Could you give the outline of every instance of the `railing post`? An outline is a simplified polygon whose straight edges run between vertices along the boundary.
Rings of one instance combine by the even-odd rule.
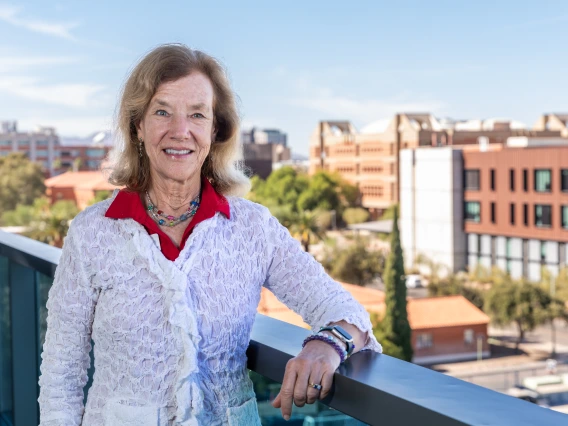
[[[39,424],[39,417],[37,400],[38,396],[38,379],[39,373],[37,365],[38,348],[37,329],[37,303],[36,274],[34,270],[11,261],[9,278],[11,286],[11,298],[12,349],[13,393],[14,426],[35,426]]]

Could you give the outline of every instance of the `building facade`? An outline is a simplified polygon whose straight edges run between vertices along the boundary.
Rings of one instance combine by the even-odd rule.
[[[568,261],[568,143],[562,137],[553,139],[513,137],[505,144],[498,144],[482,147],[447,148],[434,150],[420,149],[401,152],[401,240],[408,266],[413,266],[418,254],[422,254],[456,272],[467,268],[471,270],[479,265],[489,269],[495,266],[517,279],[523,277],[533,281],[541,281],[543,267],[555,277]]]
[[[439,120],[430,114],[415,114],[406,113],[395,115],[391,120],[383,120],[370,124],[358,132],[349,121],[321,121],[310,137],[310,174],[314,173],[318,170],[337,172],[350,182],[358,186],[362,197],[362,205],[370,210],[375,218],[385,209],[398,202],[400,197],[399,188],[400,176],[399,150],[428,146],[433,147],[477,145],[481,137],[488,144],[505,143],[510,136],[543,137],[560,136],[560,130],[526,130],[521,123],[508,120],[477,120],[463,121]]]
[[[59,143],[59,139],[54,129],[49,127],[39,127],[31,132],[18,132],[16,121],[5,121],[1,123],[0,144],[0,156],[4,156],[14,152],[24,153],[30,160],[41,165],[46,175],[51,176],[56,172],[54,165],[58,165],[55,161],[59,155],[58,149]]]
[[[18,132],[16,121],[5,121],[1,123],[0,142],[0,156],[5,156],[13,152],[22,152],[32,161],[41,165],[47,177],[54,176],[69,170],[82,171],[92,171],[99,170],[102,163],[112,148],[113,144],[110,132],[98,132],[87,138],[60,138],[57,134],[55,129],[50,127],[39,127],[31,132]]]
[[[291,160],[291,152],[287,145],[287,135],[278,130],[272,129],[262,129],[252,128],[251,130],[242,132],[241,136],[241,140],[243,144],[243,154],[245,166],[249,169],[249,173],[265,179],[269,176],[273,169],[274,164],[285,162]]]

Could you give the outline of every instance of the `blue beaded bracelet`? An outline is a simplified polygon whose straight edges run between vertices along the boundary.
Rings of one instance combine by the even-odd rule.
[[[302,347],[303,347],[310,341],[316,340],[325,342],[332,346],[340,356],[340,362],[343,363],[347,358],[347,354],[345,349],[341,348],[332,337],[324,333],[319,333],[308,336],[303,342]]]

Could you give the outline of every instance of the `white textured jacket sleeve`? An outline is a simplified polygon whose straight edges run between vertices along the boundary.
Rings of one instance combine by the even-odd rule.
[[[73,224],[65,240],[61,258],[55,274],[54,282],[49,292],[47,304],[48,311],[46,336],[42,354],[41,375],[39,379],[40,391],[39,399],[40,411],[40,426],[68,426],[81,424],[84,409],[83,402],[83,389],[87,381],[87,370],[89,366],[89,353],[91,349],[91,333],[94,311],[99,292],[92,287],[89,276],[84,267],[83,254],[78,243],[77,236]]]
[[[341,285],[328,276],[321,264],[310,254],[303,251],[299,242],[292,237],[287,229],[280,224],[271,214],[265,230],[267,239],[269,260],[267,278],[264,286],[274,293],[279,300],[302,317],[305,322],[311,326],[313,330],[317,330],[321,327],[343,320],[354,325],[367,334],[366,344],[363,349],[368,349],[382,352],[382,348],[372,333],[372,326],[367,311]]]

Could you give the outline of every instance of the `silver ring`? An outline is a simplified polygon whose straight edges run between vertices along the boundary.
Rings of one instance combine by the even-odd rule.
[[[309,386],[319,391],[321,391],[322,387],[320,384],[309,383]]]

